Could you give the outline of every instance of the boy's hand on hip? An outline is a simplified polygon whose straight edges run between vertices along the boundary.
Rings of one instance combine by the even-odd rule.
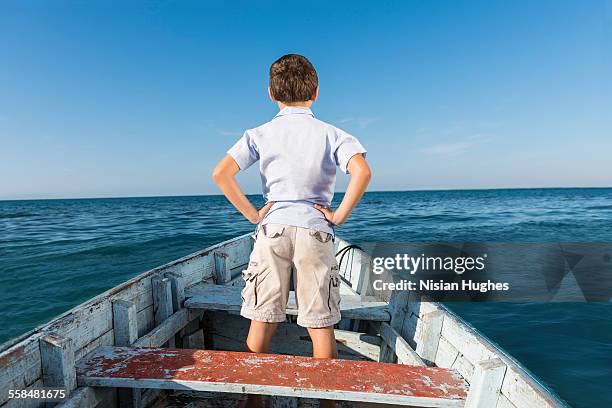
[[[315,208],[323,213],[327,221],[334,225],[339,225],[343,223],[344,221],[337,213],[329,208],[323,206],[319,204],[314,204]]]
[[[270,209],[275,203],[275,202],[270,201],[268,202],[258,210],[258,221],[253,223],[256,224],[262,221]]]

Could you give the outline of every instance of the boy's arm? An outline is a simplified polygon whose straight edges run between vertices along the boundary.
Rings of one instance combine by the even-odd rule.
[[[252,223],[256,224],[260,222],[273,204],[273,202],[268,202],[259,210],[256,209],[241,190],[239,185],[234,176],[239,172],[240,168],[234,159],[230,155],[226,155],[218,164],[213,171],[212,178],[228,200],[233,204],[236,209]]]
[[[371,178],[371,171],[363,155],[361,154],[355,154],[349,161],[347,167],[348,171],[351,176],[350,181],[345,194],[339,207],[334,211],[315,203],[315,207],[323,213],[328,221],[335,225],[340,225],[345,222],[348,217],[363,195]]]

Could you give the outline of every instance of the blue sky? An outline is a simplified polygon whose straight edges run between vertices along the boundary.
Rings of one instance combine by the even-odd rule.
[[[130,2],[0,1],[0,198],[35,198],[204,194],[218,193],[209,176],[214,165],[244,130],[266,121],[277,111],[266,95],[268,65],[280,56],[292,52],[307,55],[319,71],[320,99],[313,108],[317,116],[355,134],[369,150],[368,158],[374,173],[371,190],[564,186],[612,186],[612,4],[608,2],[549,1],[463,2],[448,1],[346,2]],[[260,191],[256,167],[239,177],[248,193]],[[340,176],[338,190],[342,190],[347,178]]]

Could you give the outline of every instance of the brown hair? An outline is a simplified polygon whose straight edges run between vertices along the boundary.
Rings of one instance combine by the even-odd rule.
[[[280,102],[287,103],[309,101],[315,96],[315,92],[318,85],[318,79],[316,71],[314,67],[306,57],[296,54],[289,54],[283,56],[273,63],[270,68],[270,85],[271,93],[274,99]]]

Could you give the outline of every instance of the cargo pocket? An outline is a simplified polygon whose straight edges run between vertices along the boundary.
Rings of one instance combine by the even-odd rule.
[[[262,226],[262,230],[265,237],[273,239],[282,236],[285,228],[283,225],[275,224],[266,224]]]
[[[340,307],[340,283],[339,268],[337,264],[331,267],[330,271],[328,287],[328,299],[327,303],[329,311],[333,314],[339,313]]]
[[[328,233],[311,229],[309,231],[309,235],[321,243],[326,243],[330,241],[332,237],[332,235]]]
[[[251,261],[248,268],[241,273],[245,282],[245,286],[241,293],[243,307],[250,308],[256,308],[258,304],[258,295],[257,291],[259,282],[266,276],[266,269],[261,267],[255,262]]]

